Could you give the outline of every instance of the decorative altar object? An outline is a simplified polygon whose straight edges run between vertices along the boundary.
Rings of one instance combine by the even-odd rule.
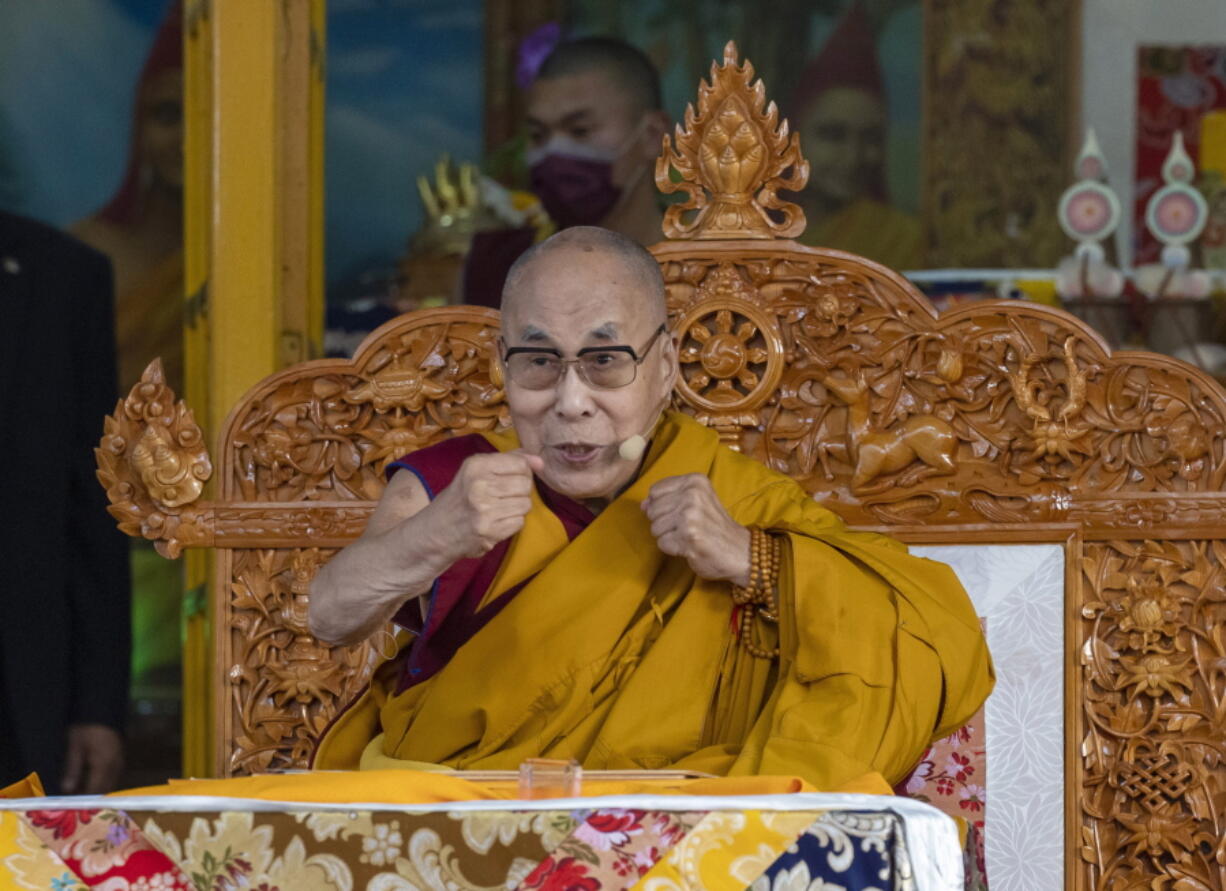
[[[1206,200],[1192,184],[1195,177],[1195,168],[1185,149],[1182,133],[1177,130],[1162,170],[1165,185],[1150,198],[1146,211],[1146,226],[1162,245],[1161,263],[1141,266],[1135,271],[1138,288],[1150,299],[1160,299],[1169,295],[1190,298],[1204,298],[1210,293],[1210,279],[1203,271],[1191,268],[1192,255],[1189,246],[1199,238],[1208,220],[1208,206]]]
[[[1124,274],[1108,263],[1101,242],[1113,234],[1120,220],[1120,202],[1106,183],[1106,167],[1092,130],[1087,130],[1086,142],[1076,164],[1077,181],[1066,190],[1060,202],[1060,226],[1078,243],[1073,256],[1064,258],[1056,272],[1056,289],[1066,307],[1098,329],[1112,345],[1137,344],[1176,356],[1216,375],[1226,371],[1211,340],[1220,327],[1217,309],[1210,298],[1215,287],[1211,273],[1193,266],[1193,249],[1209,218],[1208,202],[1193,184],[1196,170],[1184,146],[1181,133],[1176,132],[1163,167],[1164,186],[1152,195],[1147,205],[1146,225],[1163,247],[1160,263],[1143,265]]]
[[[1058,208],[1059,222],[1065,233],[1078,243],[1074,255],[1061,261],[1057,275],[1057,291],[1061,297],[1114,297],[1122,294],[1123,278],[1118,269],[1108,263],[1101,242],[1110,238],[1118,227],[1122,212],[1118,197],[1107,184],[1107,166],[1093,129],[1088,127],[1083,146],[1074,168],[1079,180],[1063,192]]]
[[[1102,242],[1108,241],[1118,227],[1122,213],[1119,199],[1107,182],[1107,166],[1093,129],[1088,127],[1083,147],[1073,168],[1078,180],[1064,191],[1058,206],[1058,216],[1061,227],[1077,244],[1073,255],[1062,259],[1056,270],[1056,292],[1068,308],[1107,336],[1112,344],[1125,343],[1130,333],[1131,307],[1120,300],[1124,292],[1124,275],[1108,261]]]

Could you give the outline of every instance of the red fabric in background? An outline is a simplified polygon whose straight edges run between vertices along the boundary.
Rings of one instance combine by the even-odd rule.
[[[506,278],[514,262],[535,243],[536,232],[531,226],[518,228],[493,230],[477,232],[473,237],[463,270],[463,300],[465,304],[498,308]]]
[[[1145,226],[1146,204],[1155,191],[1163,185],[1162,168],[1176,131],[1182,131],[1186,147],[1194,165],[1199,162],[1201,119],[1211,110],[1226,108],[1226,46],[1143,46],[1138,49],[1138,94],[1133,218],[1134,264],[1159,262],[1162,247]]]

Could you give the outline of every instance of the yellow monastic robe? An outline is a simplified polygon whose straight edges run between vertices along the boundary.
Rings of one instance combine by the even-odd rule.
[[[466,769],[514,769],[527,757],[574,758],[590,769],[683,768],[726,776],[769,775],[800,776],[820,790],[832,790],[873,771],[896,783],[912,768],[931,740],[947,734],[970,718],[993,687],[992,664],[971,603],[949,567],[909,555],[903,545],[880,535],[848,531],[840,519],[813,501],[795,482],[719,444],[716,433],[675,412],[662,422],[640,476],[571,543],[557,518],[537,499],[486,600],[530,577],[524,588],[429,680],[396,694],[394,663],[376,672],[370,690],[333,725],[319,746],[316,768],[356,768],[372,739],[380,740],[377,763],[416,762]],[[733,633],[729,584],[698,579],[685,561],[659,552],[640,504],[656,481],[687,473],[704,474],[736,522],[786,535],[780,583],[779,661],[753,658]],[[776,631],[764,623],[756,631],[769,644]],[[492,438],[500,448],[514,448],[513,438]]]
[[[863,197],[855,200],[831,217],[823,220],[812,220],[799,240],[805,245],[838,249],[857,254],[896,270],[912,270],[924,267],[924,249],[922,228],[918,219],[892,206],[870,198]]]

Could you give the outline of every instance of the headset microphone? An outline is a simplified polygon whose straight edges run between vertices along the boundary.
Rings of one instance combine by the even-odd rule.
[[[647,445],[647,439],[641,434],[636,434],[621,443],[618,448],[618,453],[621,458],[627,461],[636,462],[641,459]]]
[[[648,443],[648,436],[653,433],[661,418],[664,409],[660,408],[656,413],[646,432],[647,436],[641,433],[633,435],[621,443],[618,448],[618,456],[626,461],[637,462],[642,458]]]

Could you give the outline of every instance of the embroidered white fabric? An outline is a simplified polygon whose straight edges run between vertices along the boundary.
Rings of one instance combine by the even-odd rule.
[[[1064,887],[1064,636],[1063,627],[1065,570],[1064,547],[1055,544],[1021,545],[912,546],[912,553],[952,565],[970,595],[980,616],[986,619],[987,636],[997,672],[997,686],[986,703],[985,722],[987,772],[984,829],[986,872],[992,891],[1057,891]]]

